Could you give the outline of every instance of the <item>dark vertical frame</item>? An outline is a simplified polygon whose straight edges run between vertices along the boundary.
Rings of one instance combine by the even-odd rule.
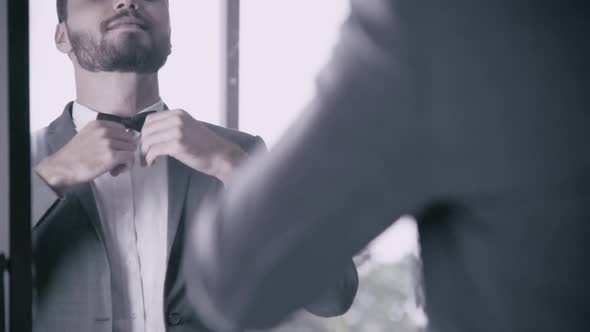
[[[8,266],[6,257],[9,253],[9,236],[8,232],[9,228],[8,222],[9,218],[9,201],[8,197],[9,193],[8,183],[9,179],[8,170],[8,108],[8,55],[7,51],[8,39],[8,28],[7,24],[8,10],[7,0],[0,0],[0,331],[5,332],[7,328],[6,322],[7,312],[7,303],[6,292],[8,284],[6,279]]]
[[[4,254],[0,252],[0,331],[5,331],[6,327],[6,310],[5,303],[6,299],[5,298],[6,294],[5,289],[5,281],[4,276],[5,272],[8,268],[8,263]]]
[[[4,254],[0,253],[0,331],[5,331],[6,327],[6,321],[5,314],[6,316],[5,299],[5,285],[4,274],[7,268],[7,262],[5,258]]]
[[[224,42],[224,58],[223,83],[224,113],[224,125],[229,128],[235,129],[239,129],[239,96],[240,78],[239,73],[240,61],[240,0],[224,0],[222,13],[223,15],[222,25]]]
[[[30,332],[32,328],[32,274],[31,243],[31,222],[30,153],[29,92],[29,0],[8,0],[8,52],[9,106],[8,110],[9,128],[10,183],[9,187],[10,199],[10,259],[9,332]]]

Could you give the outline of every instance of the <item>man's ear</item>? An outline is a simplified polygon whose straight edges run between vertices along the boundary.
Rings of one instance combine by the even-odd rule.
[[[67,28],[65,22],[61,22],[56,26],[55,37],[54,35],[55,42],[57,49],[63,53],[68,54],[70,53],[72,49],[71,45],[67,31]]]

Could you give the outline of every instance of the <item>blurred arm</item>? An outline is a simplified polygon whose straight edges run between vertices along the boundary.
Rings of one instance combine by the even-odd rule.
[[[323,290],[319,294],[319,296],[315,296],[312,302],[304,306],[307,311],[317,316],[324,317],[333,317],[345,314],[349,310],[353,303],[359,287],[359,280],[357,270],[354,263],[351,259],[342,273]],[[285,287],[291,287],[288,283]]]
[[[258,157],[237,176],[229,188],[203,209],[189,235],[194,237],[187,249],[188,292],[202,319],[214,329],[221,331],[231,331],[243,328],[263,328],[277,323],[292,311],[308,303],[343,271],[354,255],[398,217],[418,205],[420,144],[414,139],[417,135],[411,85],[404,55],[401,51],[403,26],[393,10],[394,2],[383,0],[353,0],[351,16],[343,28],[341,39],[328,66],[319,77],[317,96],[303,117],[296,122],[272,152]]]

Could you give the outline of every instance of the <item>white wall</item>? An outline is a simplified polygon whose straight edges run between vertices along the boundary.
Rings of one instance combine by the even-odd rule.
[[[314,81],[317,73],[329,58],[333,46],[337,39],[340,26],[348,12],[348,1],[340,0],[299,0],[295,1],[258,0],[254,1],[242,1],[241,44],[241,76],[240,125],[241,129],[262,136],[269,145],[273,145],[287,127],[297,116],[314,94]]]
[[[183,108],[201,121],[220,123],[220,102],[219,87],[221,83],[219,78],[221,46],[220,41],[220,5],[218,1],[204,1],[182,0],[184,1],[170,1],[172,22],[172,54],[160,74],[161,96],[170,108]],[[53,39],[57,18],[54,0],[30,0],[31,92],[31,129],[35,130],[45,126],[61,113],[65,104],[75,98],[75,94],[72,65],[67,56],[59,52],[55,47]]]

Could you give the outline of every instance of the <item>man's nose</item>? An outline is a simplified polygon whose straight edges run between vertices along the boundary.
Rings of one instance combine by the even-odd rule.
[[[138,10],[139,8],[139,1],[137,0],[115,0],[114,3],[114,8],[116,11],[123,10]]]

